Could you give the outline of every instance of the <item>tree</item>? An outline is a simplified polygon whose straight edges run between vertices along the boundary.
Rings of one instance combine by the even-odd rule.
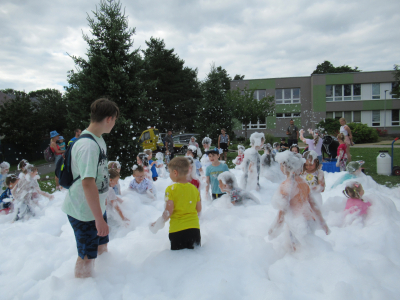
[[[393,87],[391,93],[393,98],[400,98],[400,66],[396,64],[394,66],[394,77],[395,81],[393,85]]]
[[[233,123],[231,110],[227,96],[230,85],[230,78],[225,69],[220,66],[216,68],[212,63],[210,71],[207,75],[207,77],[201,86],[202,92],[202,100],[198,108],[196,121],[195,123],[198,134],[199,133],[203,136],[209,136],[215,143],[220,132],[221,128],[225,128],[228,134],[232,136],[233,134],[232,127],[233,129]]]
[[[194,124],[193,120],[195,117],[198,104],[201,98],[200,84],[197,79],[197,71],[184,66],[184,61],[179,58],[177,54],[174,53],[174,49],[166,49],[164,40],[151,37],[150,41],[146,41],[148,48],[142,51],[144,55],[144,65],[143,80],[147,85],[147,95],[151,100],[159,118],[156,123],[158,128],[163,131],[169,129],[176,130],[194,131]]]
[[[269,116],[273,114],[274,107],[275,103],[273,96],[268,96],[258,100],[254,97],[255,89],[247,89],[246,87],[241,91],[239,88],[230,92],[228,97],[233,117],[239,120],[243,124],[245,124],[245,139],[247,139],[247,125],[251,122],[255,123],[260,120],[265,120],[267,116]]]
[[[105,96],[116,102],[120,110],[120,116],[112,132],[104,137],[108,146],[108,159],[118,159],[122,166],[122,175],[130,175],[130,168],[138,153],[139,147],[137,138],[150,122],[155,122],[157,116],[152,113],[143,83],[141,79],[143,70],[143,62],[137,49],[132,51],[135,28],[128,28],[128,18],[121,9],[120,1],[109,0],[105,1],[101,0],[99,8],[92,12],[95,17],[91,18],[88,14],[87,18],[93,38],[83,33],[83,39],[88,43],[87,59],[72,56],[77,70],[71,70],[68,75],[69,86],[65,87],[68,107],[68,117],[71,130],[77,127],[84,129],[89,123],[90,106],[93,101],[100,97]]]
[[[233,80],[244,80],[245,75],[236,74]]]
[[[336,73],[355,72],[359,72],[362,71],[357,68],[359,67],[355,67],[354,69],[347,65],[340,66],[336,67],[332,66],[334,65],[328,61],[324,61],[323,63],[317,65],[316,69],[313,71],[311,75],[316,74]]]
[[[32,102],[28,94],[24,92],[12,90],[16,98],[7,101],[2,105],[0,105],[0,136],[4,136],[4,142],[15,145],[18,150],[22,152],[24,158],[30,159],[40,143],[42,139],[42,134],[41,121],[38,117],[38,108],[36,103]]]

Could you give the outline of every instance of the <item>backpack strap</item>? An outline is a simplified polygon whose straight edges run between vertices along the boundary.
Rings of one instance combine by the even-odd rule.
[[[102,150],[100,146],[91,134],[82,134],[79,138],[75,140],[71,146],[76,143],[79,139],[83,138],[87,138],[92,140],[93,141],[98,145],[99,149],[99,156],[97,168],[96,173],[96,177],[97,179],[98,171],[98,167],[102,159],[103,159]],[[71,187],[73,183],[78,180],[81,176],[80,175],[75,179],[74,179],[71,185]]]

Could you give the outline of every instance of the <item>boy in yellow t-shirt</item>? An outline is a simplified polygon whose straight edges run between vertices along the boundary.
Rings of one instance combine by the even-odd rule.
[[[155,222],[150,225],[150,229],[154,234],[160,229],[164,227],[165,222],[170,218],[169,238],[171,243],[171,250],[190,249],[194,249],[195,244],[200,246],[201,242],[200,228],[198,215],[201,211],[201,204],[199,190],[192,184],[187,182],[186,176],[189,169],[189,161],[184,157],[176,157],[170,161],[168,166],[170,173],[170,177],[174,183],[166,188],[165,195],[166,207],[161,217]]]

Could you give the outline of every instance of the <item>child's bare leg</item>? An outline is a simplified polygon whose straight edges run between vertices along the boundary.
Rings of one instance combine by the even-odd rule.
[[[78,256],[75,267],[75,277],[78,278],[85,278],[92,277],[92,275],[94,267],[94,259],[88,259],[86,255],[83,260],[80,256]]]
[[[108,249],[107,244],[102,244],[104,245],[99,245],[98,248],[98,255],[100,255],[104,253],[104,252],[108,252]]]

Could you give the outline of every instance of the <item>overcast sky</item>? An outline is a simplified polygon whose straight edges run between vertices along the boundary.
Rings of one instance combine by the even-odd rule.
[[[352,67],[357,66],[363,71],[392,70],[395,63],[400,65],[400,0],[363,1],[355,0],[314,1],[298,0],[275,1],[265,0],[196,1],[184,0],[139,0],[129,1],[123,0],[122,4],[129,18],[129,26],[136,28],[134,47],[145,49],[145,43],[151,36],[164,39],[167,48],[173,48],[189,67],[198,69],[198,78],[203,81],[212,63],[225,68],[230,75],[243,74],[246,79],[300,76],[309,76],[318,63],[328,60],[336,66],[346,64]],[[90,33],[86,18],[101,0],[34,0],[0,0],[0,89],[7,88],[29,91],[46,88],[54,88],[64,91],[63,86],[67,85],[67,71],[74,68],[73,61],[67,54],[85,57],[86,45],[82,38],[82,32]]]

